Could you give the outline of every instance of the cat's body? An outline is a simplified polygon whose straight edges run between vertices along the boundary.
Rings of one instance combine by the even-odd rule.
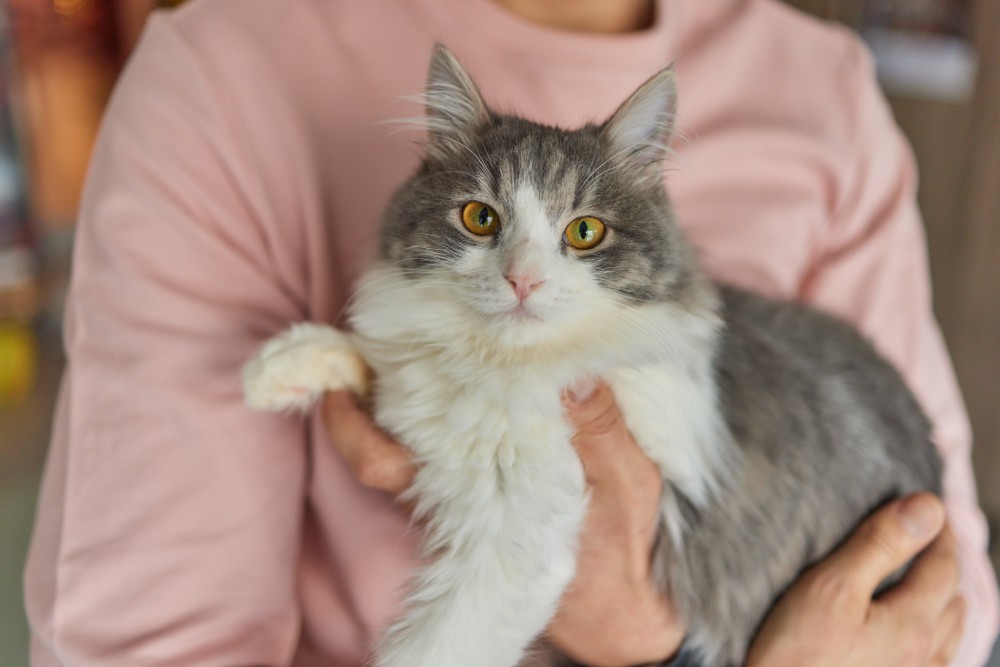
[[[772,302],[738,290],[723,289],[725,327],[715,362],[721,407],[741,461],[733,476],[713,501],[701,506],[688,502],[682,505],[687,527],[680,547],[665,542],[655,561],[692,630],[688,646],[704,654],[707,647],[719,647],[697,665],[741,665],[748,643],[774,598],[809,564],[829,553],[869,513],[888,499],[927,489],[939,493],[940,462],[929,436],[929,425],[894,369],[848,325],[797,305]]]
[[[664,475],[663,532],[653,556],[658,577],[689,624],[688,648],[705,667],[739,664],[755,629],[772,601],[804,566],[831,550],[865,514],[890,496],[938,488],[939,466],[923,416],[896,373],[848,326],[798,306],[777,304],[729,288],[718,290],[701,275],[674,223],[655,168],[674,100],[671,74],[651,78],[603,127],[567,132],[488,112],[466,74],[447,52],[438,51],[432,64],[428,96],[431,142],[422,170],[398,191],[386,216],[381,262],[363,278],[351,311],[352,335],[317,325],[301,325],[269,343],[245,371],[249,402],[263,408],[306,407],[324,389],[366,389],[358,352],[374,371],[373,403],[376,422],[410,448],[420,468],[410,493],[426,526],[425,565],[416,576],[403,613],[377,652],[378,667],[513,667],[547,624],[574,572],[576,543],[588,502],[584,476],[559,399],[564,388],[579,380],[601,376],[611,387],[632,433]]]

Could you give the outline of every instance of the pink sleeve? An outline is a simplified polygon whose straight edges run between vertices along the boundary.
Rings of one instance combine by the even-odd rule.
[[[100,665],[104,667],[288,665],[300,633],[295,584],[306,471],[304,426],[289,419],[252,413],[242,406],[239,368],[261,341],[288,322],[304,318],[305,307],[274,266],[275,229],[266,223],[255,162],[243,155],[238,111],[228,108],[224,92],[164,18],[155,17],[110,104],[91,168],[79,228],[65,337],[69,360],[26,578],[35,665]],[[288,220],[287,236],[297,234]]]
[[[913,156],[876,84],[868,56],[859,49],[854,161],[850,173],[841,175],[840,182],[848,184],[838,196],[828,248],[805,283],[803,298],[858,325],[901,371],[934,425],[934,438],[945,462],[944,495],[952,528],[959,544],[962,573],[961,589],[969,603],[963,642],[953,666],[972,667],[985,664],[999,627],[997,583],[987,556],[987,525],[979,506],[971,462],[971,433],[959,388],[933,312],[922,222],[916,206],[916,176]]]

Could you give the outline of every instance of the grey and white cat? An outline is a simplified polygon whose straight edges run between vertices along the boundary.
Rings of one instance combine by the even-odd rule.
[[[247,403],[261,409],[308,408],[324,390],[344,388],[371,395],[376,422],[410,448],[421,467],[409,493],[426,525],[425,565],[415,574],[403,614],[377,650],[378,667],[513,667],[548,624],[574,571],[577,540],[588,502],[584,476],[560,402],[562,389],[583,379],[599,377],[608,382],[638,443],[663,472],[662,532],[653,556],[658,578],[689,625],[686,651],[704,667],[740,665],[754,632],[775,598],[805,566],[833,549],[865,515],[889,498],[921,490],[939,491],[940,465],[924,415],[896,372],[851,327],[800,305],[777,303],[707,280],[672,217],[658,165],[665,157],[677,95],[672,71],[656,73],[603,125],[565,131],[490,111],[470,78],[448,51],[439,46],[432,57],[426,96],[429,143],[420,169],[396,193],[385,216],[380,260],[361,280],[350,314],[352,333],[301,323],[266,344],[244,370]]]

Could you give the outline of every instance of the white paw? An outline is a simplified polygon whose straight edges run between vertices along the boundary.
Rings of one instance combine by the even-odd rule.
[[[345,334],[329,326],[304,323],[295,325],[267,342],[243,368],[243,386],[246,404],[254,409],[274,411],[304,411],[309,409],[324,392],[346,389],[363,396],[367,390],[367,366]]]

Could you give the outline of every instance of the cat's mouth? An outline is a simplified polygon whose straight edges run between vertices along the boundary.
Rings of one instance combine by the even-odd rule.
[[[541,321],[541,317],[531,312],[524,303],[520,303],[505,312],[504,314],[508,319],[519,322],[524,321]]]

